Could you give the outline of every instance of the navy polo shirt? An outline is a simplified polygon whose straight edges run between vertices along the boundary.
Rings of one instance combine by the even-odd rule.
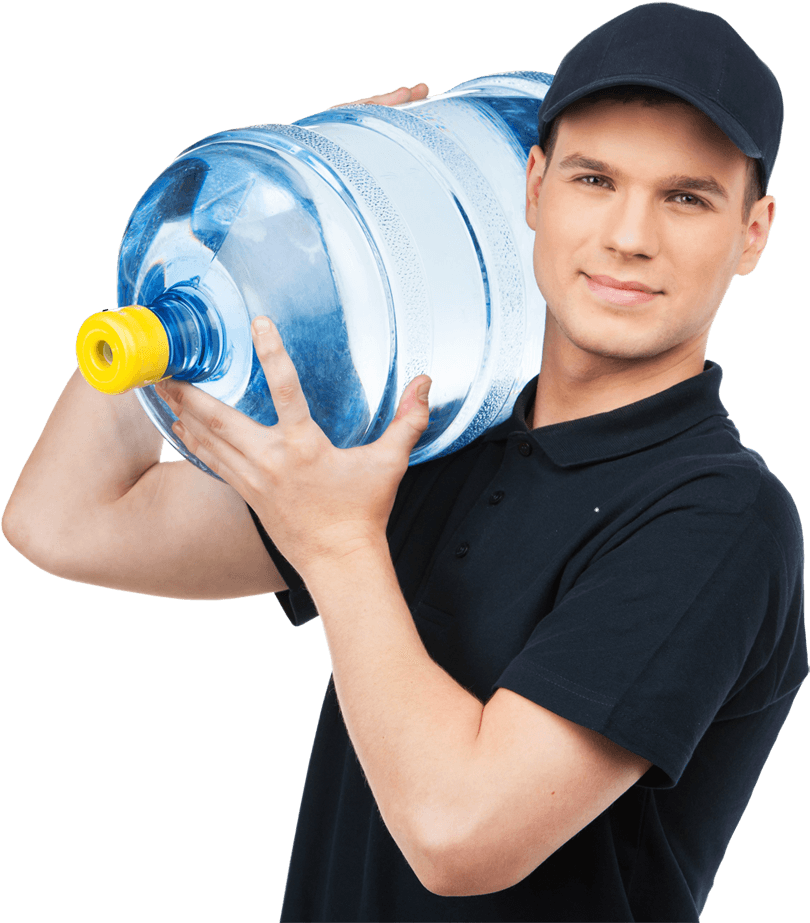
[[[485,702],[499,686],[513,691],[572,721],[597,731],[654,764],[641,780],[520,883],[494,894],[461,898],[435,896],[420,884],[385,828],[345,730],[331,680],[327,691],[306,782],[282,915],[284,920],[499,921],[697,921],[721,858],[808,667],[802,604],[803,540],[793,500],[757,454],[744,447],[719,398],[721,368],[708,362],[703,373],[639,402],[606,413],[529,431],[525,422],[537,381],[527,384],[510,419],[451,456],[409,468],[401,483],[388,526],[389,546],[403,592],[428,653],[462,685]],[[278,598],[295,625],[318,614],[298,575],[279,554],[254,514],[259,532],[291,589]]]

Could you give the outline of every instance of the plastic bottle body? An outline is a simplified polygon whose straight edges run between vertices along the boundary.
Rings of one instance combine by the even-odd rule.
[[[119,263],[119,305],[149,305],[167,329],[172,350],[167,374],[186,379],[264,424],[277,420],[250,338],[251,318],[265,313],[275,321],[298,372],[314,418],[338,447],[376,440],[390,422],[405,384],[421,372],[432,376],[431,423],[410,457],[413,464],[455,450],[507,416],[521,388],[540,366],[544,307],[532,273],[532,237],[524,216],[526,158],[536,136],[537,112],[551,78],[543,74],[511,74],[473,80],[441,96],[396,108],[362,105],[329,110],[291,125],[260,126],[211,136],[186,150],[153,184],[136,207],[122,241]],[[165,437],[192,462],[207,470],[170,431],[174,417],[150,386],[138,390],[139,400]]]

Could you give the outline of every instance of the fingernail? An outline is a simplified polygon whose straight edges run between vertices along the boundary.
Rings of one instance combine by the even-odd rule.
[[[417,397],[421,402],[426,403],[428,402],[428,396],[431,384],[431,381],[421,383],[417,389]]]
[[[262,334],[267,332],[271,329],[271,325],[268,319],[262,316],[254,319],[253,326],[256,333]]]

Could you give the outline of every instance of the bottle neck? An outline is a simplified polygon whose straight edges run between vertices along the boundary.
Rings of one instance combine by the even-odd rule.
[[[223,338],[216,313],[197,290],[174,287],[159,296],[149,307],[158,318],[165,329],[169,340],[169,360],[165,375],[178,379],[194,382],[210,379],[216,376],[223,356]]]

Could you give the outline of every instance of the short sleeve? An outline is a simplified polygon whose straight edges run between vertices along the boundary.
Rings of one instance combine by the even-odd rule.
[[[253,509],[248,504],[248,509],[261,538],[270,557],[287,585],[288,589],[276,594],[279,603],[293,625],[300,626],[318,615],[315,605],[299,574],[286,559],[277,548]]]
[[[743,509],[725,499],[734,493],[723,475],[684,486],[618,532],[570,584],[501,675],[495,686],[508,688],[652,761],[654,768],[644,779],[648,784],[666,787],[676,784],[699,741],[713,721],[755,713],[794,691],[808,671],[802,612],[802,556],[800,526],[791,500],[779,483],[767,474]]]

